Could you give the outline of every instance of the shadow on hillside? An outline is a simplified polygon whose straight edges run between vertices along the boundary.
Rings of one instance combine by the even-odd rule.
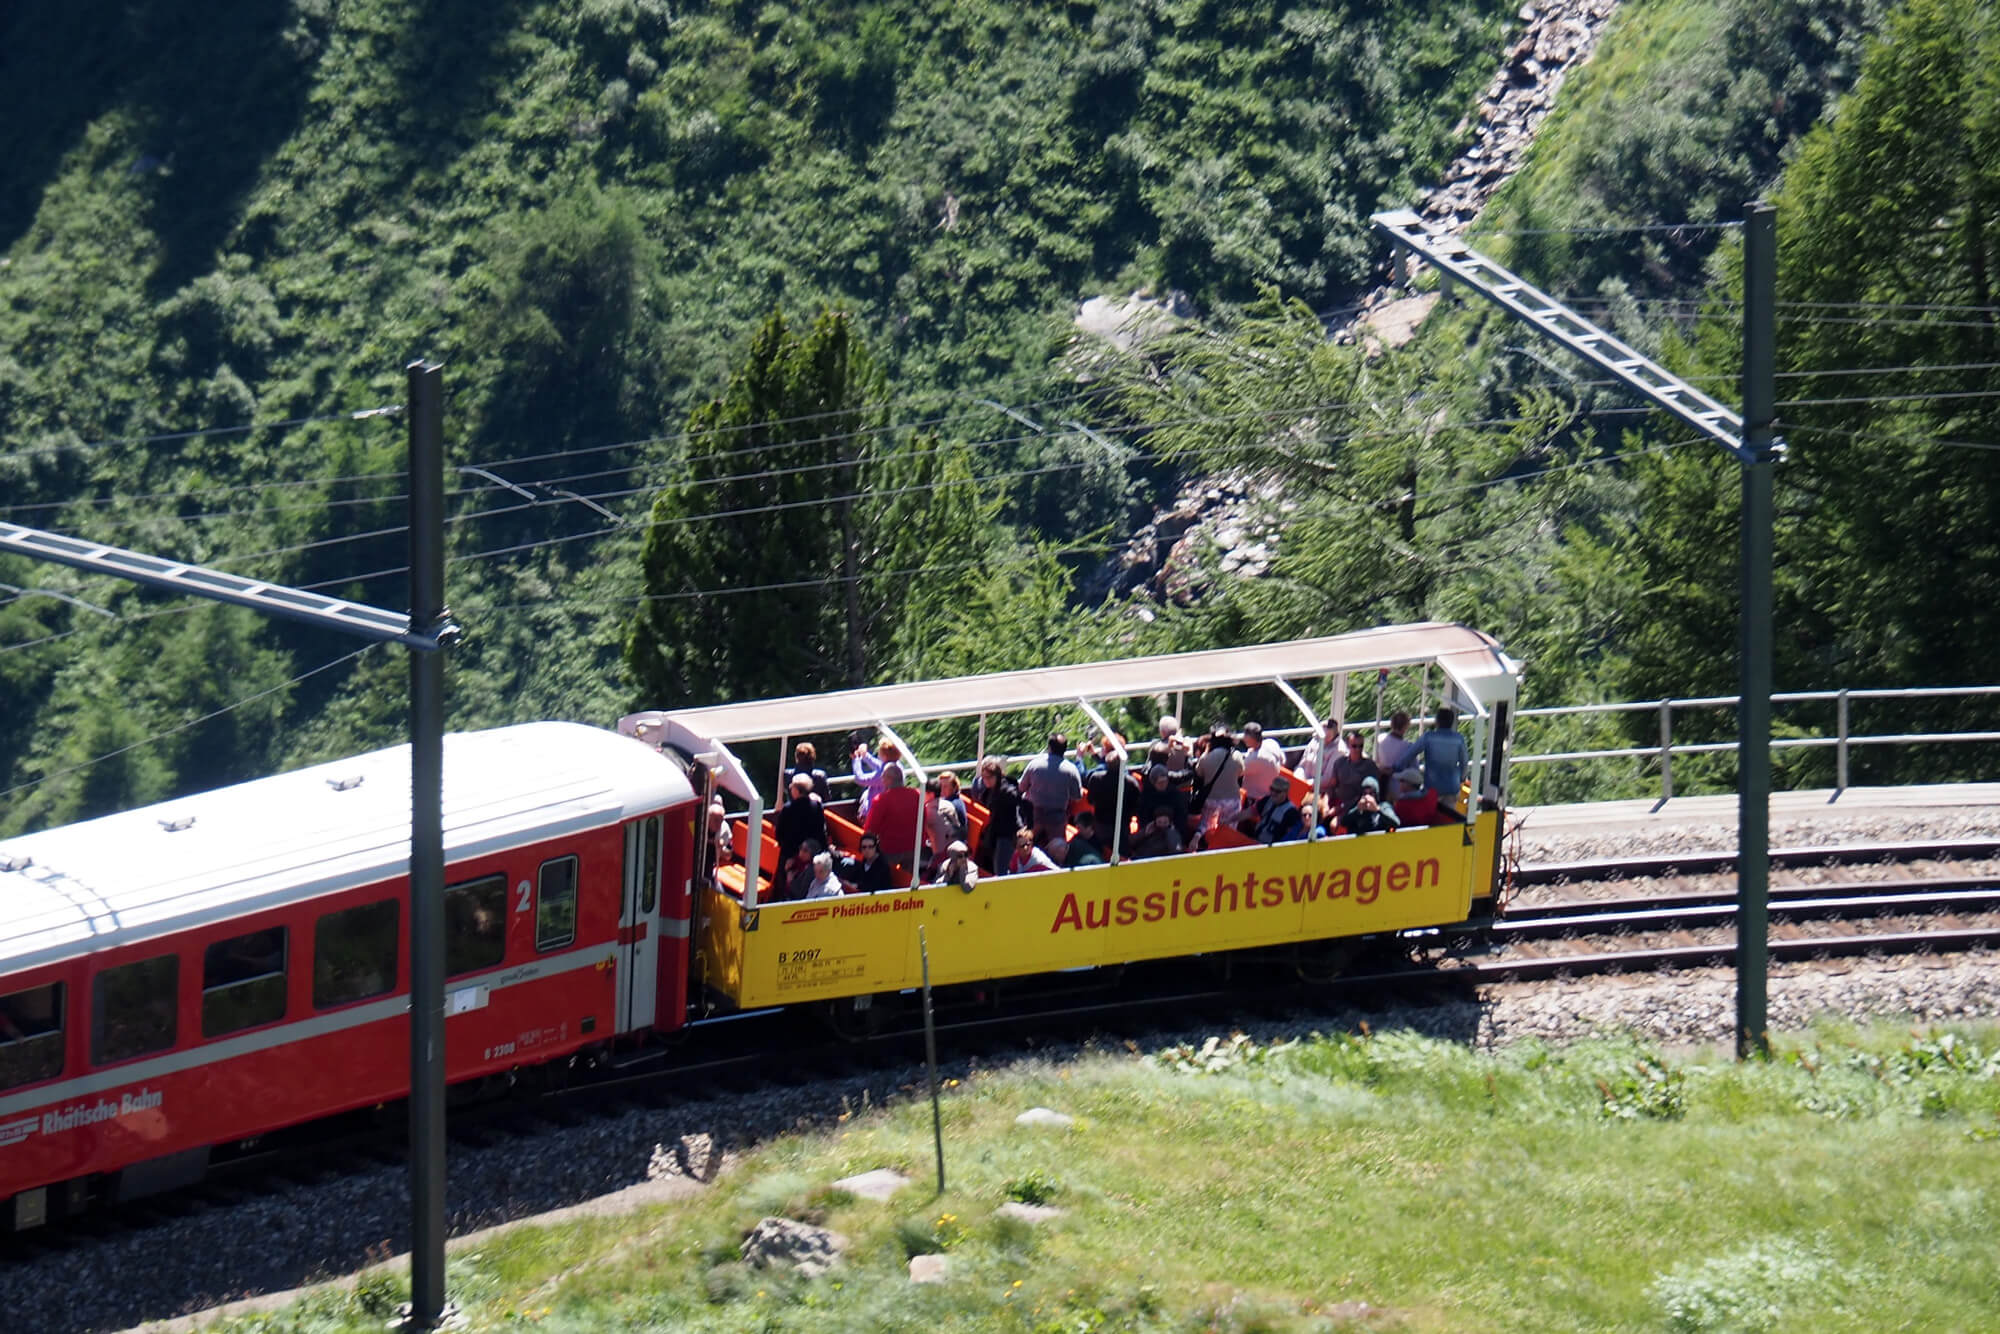
[[[209,267],[240,213],[241,201],[269,154],[292,133],[303,110],[312,72],[311,33],[303,28],[287,39],[284,13],[265,0],[157,0],[137,4],[115,0],[76,0],[64,5],[22,5],[15,9],[0,38],[0,149],[8,162],[8,186],[0,198],[0,247],[11,245],[33,221],[45,187],[94,122],[123,107],[134,124],[131,148],[100,167],[150,179],[150,222],[162,249],[153,287],[165,294]]]
[[[431,0],[421,4],[422,16],[400,38],[395,51],[394,70],[404,122],[398,137],[415,160],[435,165],[458,156],[481,135],[483,119],[503,101],[497,82],[505,76],[500,56],[505,37],[517,27],[524,0]]]

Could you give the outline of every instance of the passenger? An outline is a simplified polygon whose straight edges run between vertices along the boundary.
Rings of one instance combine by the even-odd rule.
[[[1083,794],[1083,780],[1077,766],[1064,757],[1069,743],[1062,733],[1051,733],[1047,739],[1046,750],[1025,765],[1019,784],[1020,797],[1031,808],[1034,838],[1039,844],[1064,831],[1070,810]]]
[[[1281,782],[1274,784],[1256,807],[1258,820],[1253,836],[1266,845],[1300,840],[1306,837],[1306,828],[1300,808],[1292,802],[1288,784]]]
[[[1406,735],[1412,719],[1407,710],[1399,709],[1392,713],[1388,729],[1378,735],[1373,756],[1376,766],[1385,783],[1388,801],[1395,802],[1419,790],[1422,782],[1416,759],[1417,743]]]
[[[945,849],[952,843],[963,839],[967,829],[967,814],[961,800],[955,797],[957,779],[947,771],[927,779],[925,788],[924,815],[928,850],[926,864],[943,857]],[[955,794],[948,799],[945,794],[947,779]]]
[[[907,786],[901,764],[891,760],[882,767],[882,788],[870,807],[862,829],[878,836],[881,853],[891,862],[906,869],[913,867],[919,834],[918,826],[922,811],[922,798],[918,790]]]
[[[1021,826],[1021,798],[1018,788],[1006,774],[1001,759],[990,754],[980,762],[978,778],[969,790],[970,797],[987,808],[989,819],[980,836],[976,850],[978,863],[982,870],[992,873],[1004,868],[1006,851],[1010,848],[1013,835]]]
[[[1015,875],[1063,869],[1036,842],[1031,830],[1022,829],[1015,835],[1013,855],[1007,867],[1006,874]]]
[[[706,846],[709,850],[710,872],[735,863],[736,859],[734,846],[727,823],[726,809],[721,799],[717,798],[712,801],[708,809],[709,834]]]
[[[1457,712],[1451,705],[1441,705],[1437,711],[1435,726],[1424,734],[1416,747],[1416,760],[1422,767],[1422,792],[1436,794],[1439,816],[1448,819],[1460,818],[1457,809],[1464,777],[1469,761],[1469,750],[1465,737],[1455,730]]]
[[[802,897],[807,900],[842,896],[844,892],[843,882],[834,874],[832,854],[822,851],[814,856],[811,863],[812,876]]]
[[[1100,834],[1099,847],[1108,856],[1110,835],[1120,814],[1120,789],[1123,793],[1122,816],[1128,822],[1136,815],[1140,793],[1139,780],[1127,771],[1119,755],[1123,740],[1114,736],[1111,745],[1107,745],[1104,765],[1088,782],[1088,798]]]
[[[809,839],[815,841],[823,848],[829,844],[826,821],[821,800],[813,791],[813,781],[809,773],[797,772],[790,779],[790,799],[779,809],[775,823],[775,834],[780,864],[788,863],[800,845]]]
[[[887,739],[881,740],[876,754],[870,754],[865,738],[854,745],[851,757],[851,770],[860,790],[856,817],[864,823],[874,801],[886,784],[886,773],[889,766],[899,761],[900,753],[896,745]]]
[[[873,893],[892,888],[891,865],[881,854],[879,840],[874,834],[863,833],[859,841],[859,857],[842,858],[838,864],[838,875],[852,893]]]
[[[795,746],[793,766],[786,771],[785,778],[788,791],[792,779],[802,773],[811,780],[814,793],[824,803],[831,800],[830,781],[824,769],[817,767],[816,747],[810,742],[801,742]]]
[[[955,886],[966,892],[970,892],[978,887],[979,871],[969,858],[967,845],[960,839],[947,845],[945,856],[934,871],[931,883],[943,886]]]
[[[1382,804],[1379,799],[1380,781],[1372,776],[1363,780],[1361,791],[1355,804],[1342,815],[1341,824],[1345,832],[1352,834],[1364,834],[1390,831],[1400,827],[1400,822],[1393,808]]]
[[[1332,765],[1342,751],[1339,721],[1329,718],[1322,723],[1320,732],[1306,747],[1296,773],[1308,783],[1315,797],[1331,796],[1334,786]]]
[[[1142,821],[1138,835],[1132,845],[1129,855],[1135,859],[1139,859],[1179,854],[1186,850],[1186,841],[1170,810],[1160,808],[1150,820]]]
[[[1216,722],[1209,735],[1207,749],[1195,766],[1195,787],[1203,796],[1200,811],[1200,825],[1203,832],[1224,824],[1234,827],[1241,814],[1243,764],[1226,723]]]
[[[1180,729],[1179,720],[1169,713],[1158,720],[1159,742],[1165,746],[1165,752],[1159,759],[1168,766],[1170,785],[1184,792],[1191,792],[1194,779],[1194,755]]]
[[[1334,798],[1343,811],[1351,809],[1362,793],[1364,780],[1376,779],[1379,793],[1381,776],[1374,763],[1364,752],[1364,740],[1359,729],[1350,729],[1345,736],[1346,753],[1336,758],[1332,766]]]
[[[1147,781],[1138,801],[1137,818],[1142,831],[1164,817],[1178,833],[1187,829],[1189,813],[1185,796],[1170,785],[1168,769],[1163,763],[1149,767]]]
[[[1066,867],[1073,869],[1080,864],[1102,864],[1108,855],[1108,846],[1103,840],[1093,811],[1087,808],[1077,812],[1074,818],[1075,836],[1069,840],[1069,854],[1067,858],[1059,858]]]
[[[1263,799],[1278,780],[1286,758],[1282,747],[1273,739],[1264,737],[1260,723],[1252,722],[1245,723],[1242,738],[1242,800],[1247,805],[1253,805]]]
[[[1084,736],[1077,743],[1074,763],[1086,787],[1090,778],[1102,767],[1097,745],[1091,738]]]
[[[1067,870],[1106,864],[1105,856],[1090,834],[1080,827],[1075,838],[1067,840],[1058,839],[1051,843],[1051,856],[1058,860]],[[1061,851],[1056,850],[1061,844]]]
[[[797,901],[806,898],[816,875],[814,858],[822,853],[824,846],[811,839],[807,839],[794,849],[791,857],[782,863],[773,881],[774,895],[781,901]]]
[[[1309,797],[1300,807],[1302,822],[1306,830],[1306,837],[1311,841],[1318,841],[1327,837],[1328,833],[1323,816],[1323,812],[1316,799]]]

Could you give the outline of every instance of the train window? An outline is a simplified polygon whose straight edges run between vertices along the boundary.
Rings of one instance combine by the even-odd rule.
[[[202,1008],[202,1037],[213,1038],[282,1019],[286,1011],[287,927],[277,926],[210,944],[205,951]]]
[[[64,1061],[63,1019],[64,984],[57,982],[0,996],[0,1089],[8,1089],[52,1078],[62,1073]]]
[[[536,948],[545,951],[567,946],[575,940],[578,857],[570,856],[545,862],[541,865],[537,895]]]
[[[395,899],[327,913],[315,923],[314,941],[313,1004],[322,1009],[385,994],[396,985],[399,948],[400,909]]]
[[[641,827],[641,884],[640,913],[649,915],[655,910],[658,896],[661,842],[661,818],[653,817],[644,821]]]
[[[494,875],[445,890],[446,962],[448,977],[499,965],[505,959],[507,906],[506,876]]]
[[[173,1047],[176,1043],[178,1008],[178,956],[170,954],[103,969],[94,979],[92,1026],[92,1063],[102,1066]]]

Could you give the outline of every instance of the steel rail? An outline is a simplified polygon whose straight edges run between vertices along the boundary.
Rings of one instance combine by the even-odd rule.
[[[1732,848],[1630,857],[1617,857],[1519,867],[1512,876],[1514,884],[1529,885],[1678,874],[1711,874],[1734,869],[1738,853]],[[1921,842],[1806,846],[1770,850],[1772,864],[1790,866],[1862,861],[1904,861],[1931,858],[1962,858],[2000,855],[2000,837]]]

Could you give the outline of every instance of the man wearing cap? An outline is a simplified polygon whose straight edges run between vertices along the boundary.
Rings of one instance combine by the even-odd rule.
[[[1341,823],[1345,831],[1352,834],[1386,832],[1399,828],[1400,822],[1393,808],[1382,804],[1379,797],[1380,781],[1372,775],[1362,780],[1360,794],[1354,806],[1343,813]]]
[[[968,893],[976,889],[979,875],[977,868],[969,859],[967,844],[961,840],[954,840],[946,847],[946,854],[935,869],[932,883],[941,886],[955,886]]]

